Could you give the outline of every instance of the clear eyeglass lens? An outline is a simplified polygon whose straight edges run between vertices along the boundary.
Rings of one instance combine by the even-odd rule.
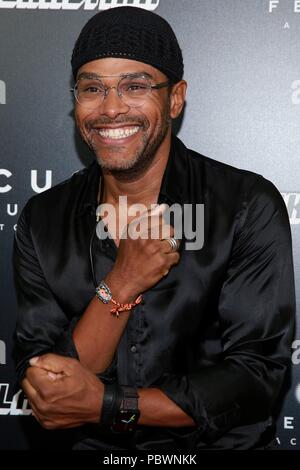
[[[145,76],[125,76],[118,82],[118,93],[124,103],[125,103],[132,107],[141,105],[151,90],[151,83]],[[94,108],[98,106],[103,102],[104,98],[110,91],[110,87],[106,88],[100,80],[94,79],[81,79],[76,83],[75,90],[75,96],[78,102],[83,106],[90,108]]]

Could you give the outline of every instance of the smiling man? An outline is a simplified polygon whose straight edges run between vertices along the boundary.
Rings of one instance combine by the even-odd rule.
[[[77,106],[76,113],[77,125],[86,141],[93,150],[102,169],[109,170],[115,173],[119,171],[118,176],[132,179],[133,174],[137,175],[141,174],[151,166],[158,150],[162,145],[161,154],[168,153],[166,135],[170,133],[170,125],[171,119],[170,112],[169,91],[157,93],[151,91],[169,87],[171,83],[162,72],[148,65],[125,59],[106,58],[90,62],[80,68],[76,85],[74,90],[77,101],[83,106]],[[179,95],[182,102],[185,85],[182,81],[176,91]],[[109,87],[105,87],[102,80],[115,84]],[[103,114],[99,117],[98,108],[102,106]],[[118,93],[110,93],[110,89],[116,89]]]
[[[186,83],[183,79],[182,53],[170,25],[156,14],[134,7],[119,7],[96,14],[83,28],[75,45],[72,58],[76,122],[82,137],[95,154],[95,162],[63,183],[29,200],[20,216],[14,249],[15,276],[20,311],[16,332],[19,378],[37,420],[47,429],[78,427],[78,440],[73,449],[129,449],[162,450],[239,449],[266,448],[274,438],[273,416],[279,405],[290,363],[290,346],[293,336],[295,301],[290,231],[287,213],[283,200],[273,184],[259,175],[212,160],[186,148],[171,132],[171,122],[180,115],[185,101]],[[184,230],[179,238],[175,226],[164,218],[166,208],[190,206],[193,211],[199,203],[205,206],[204,244],[201,249],[188,249],[188,236]],[[114,209],[116,232],[104,215],[103,207]],[[133,227],[139,227],[139,237],[129,236]],[[121,199],[125,196],[127,201],[125,214]],[[153,238],[153,228],[161,235]],[[139,211],[130,210],[138,205]]]

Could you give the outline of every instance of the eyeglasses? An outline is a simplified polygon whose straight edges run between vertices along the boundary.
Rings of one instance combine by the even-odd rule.
[[[161,82],[152,86],[150,78],[145,75],[137,74],[129,74],[127,75],[121,76],[117,86],[106,87],[100,79],[92,77],[90,78],[85,77],[79,78],[74,87],[70,91],[74,93],[75,98],[80,105],[91,110],[95,109],[101,105],[111,89],[116,89],[118,95],[127,106],[132,107],[139,107],[144,103],[152,92],[153,89],[159,89],[171,85],[170,81]],[[105,76],[101,78],[115,77],[117,76]]]

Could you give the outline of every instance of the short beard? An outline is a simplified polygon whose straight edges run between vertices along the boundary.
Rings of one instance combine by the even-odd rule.
[[[162,127],[160,126],[157,133],[152,140],[147,140],[147,136],[143,136],[143,146],[142,150],[137,150],[137,151],[133,159],[129,163],[128,168],[117,169],[113,169],[107,168],[110,174],[112,174],[117,180],[124,181],[132,181],[144,174],[151,165],[156,155],[158,149],[162,143],[168,131],[171,121],[169,115],[163,117]],[[105,167],[103,164],[102,168],[105,172]],[[98,161],[101,166],[100,160],[98,157]]]
[[[117,179],[121,181],[131,181],[144,174],[151,165],[156,155],[158,149],[162,143],[168,131],[171,124],[171,118],[169,113],[170,105],[170,99],[168,99],[162,118],[161,123],[152,139],[148,139],[146,134],[143,135],[142,140],[142,147],[136,151],[134,158],[128,160],[128,164],[119,169],[112,167],[109,162],[103,160],[99,154],[98,154],[92,139],[88,133],[84,136],[86,142],[90,148],[95,153],[97,160],[103,171],[112,175]],[[146,119],[128,118],[116,121],[113,123],[130,123],[131,121],[135,123],[139,122],[142,126],[142,132],[146,132],[149,127],[149,123]],[[112,147],[112,151],[118,151],[119,147]],[[89,123],[88,127],[92,128],[95,123]]]

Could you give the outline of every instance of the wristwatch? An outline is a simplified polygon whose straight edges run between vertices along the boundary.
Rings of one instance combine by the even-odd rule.
[[[138,394],[136,389],[132,387],[126,386],[121,386],[122,394],[122,398],[119,410],[116,414],[114,421],[111,428],[113,432],[122,433],[131,432],[135,431],[138,421],[140,414],[138,407]]]

